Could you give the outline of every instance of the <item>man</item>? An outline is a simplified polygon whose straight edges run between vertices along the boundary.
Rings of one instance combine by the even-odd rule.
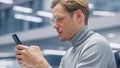
[[[114,56],[110,47],[107,40],[102,36],[97,33],[94,32],[88,28],[88,22],[89,12],[88,1],[86,0],[53,0],[52,4],[53,20],[53,27],[55,28],[59,35],[61,41],[67,41],[71,42],[72,46],[72,47],[68,49],[66,53],[63,57],[60,64],[59,68],[116,68],[116,65]],[[18,60],[18,61],[22,68],[49,68],[50,66],[49,64],[43,56],[39,47],[35,46],[31,46],[29,47],[22,45],[18,45],[16,48],[16,56]]]

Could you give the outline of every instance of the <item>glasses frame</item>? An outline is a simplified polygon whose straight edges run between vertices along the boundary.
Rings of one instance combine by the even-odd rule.
[[[61,23],[65,16],[56,16],[50,19],[50,20],[52,24]]]

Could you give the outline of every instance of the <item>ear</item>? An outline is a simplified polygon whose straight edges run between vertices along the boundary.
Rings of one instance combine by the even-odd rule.
[[[76,19],[78,23],[80,23],[84,21],[84,15],[82,11],[83,10],[79,10],[75,11],[76,15]]]

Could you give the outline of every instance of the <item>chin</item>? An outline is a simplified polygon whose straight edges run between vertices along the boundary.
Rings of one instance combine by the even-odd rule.
[[[68,40],[64,38],[62,38],[60,37],[60,40],[63,42]]]

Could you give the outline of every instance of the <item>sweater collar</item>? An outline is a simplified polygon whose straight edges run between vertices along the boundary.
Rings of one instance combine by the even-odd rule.
[[[72,44],[73,47],[75,47],[81,44],[83,43],[81,42],[84,42],[92,33],[93,35],[93,31],[92,31],[87,27],[89,26],[86,26],[84,27],[76,34],[69,40]]]

